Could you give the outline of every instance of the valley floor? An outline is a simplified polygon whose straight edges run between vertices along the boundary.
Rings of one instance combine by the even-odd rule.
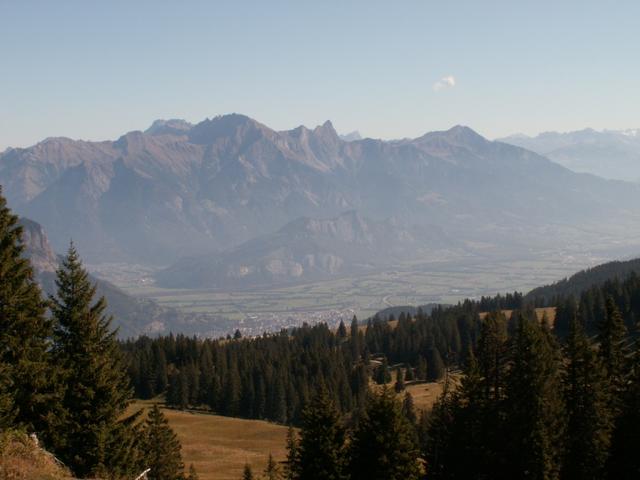
[[[455,303],[466,298],[477,298],[515,290],[525,292],[540,285],[551,283],[602,260],[600,253],[586,252],[578,255],[555,251],[544,255],[496,259],[420,262],[398,265],[395,269],[353,277],[348,277],[302,285],[241,291],[159,289],[151,284],[149,271],[134,268],[127,270],[120,265],[92,266],[98,275],[114,282],[132,294],[153,299],[163,306],[173,307],[182,311],[216,314],[229,320],[215,325],[203,325],[201,334],[215,336],[231,333],[238,327],[244,335],[256,335],[306,323],[314,324],[321,321],[336,325],[341,320],[349,321],[354,314],[362,320],[386,307],[394,305],[420,305],[430,303]],[[116,275],[124,271],[129,272],[123,276]]]

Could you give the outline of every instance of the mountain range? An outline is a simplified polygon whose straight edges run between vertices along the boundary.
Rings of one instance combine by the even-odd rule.
[[[546,132],[533,137],[519,134],[504,138],[499,141],[522,147],[538,153],[574,171],[594,174],[604,178],[640,182],[640,129],[616,130],[597,131],[592,129],[562,133],[556,132]]]
[[[565,248],[596,238],[602,248],[634,244],[640,221],[640,186],[574,172],[534,152],[501,142],[487,140],[464,125],[397,142],[368,139],[342,140],[329,121],[313,129],[302,127],[278,132],[244,115],[230,114],[192,124],[179,120],[157,121],[146,131],[129,132],[115,141],[91,142],[52,137],[28,148],[9,149],[0,155],[0,182],[13,210],[44,225],[56,251],[63,251],[72,237],[84,259],[91,263],[124,261],[172,268],[157,277],[165,285],[254,285],[316,278],[376,267],[424,254],[438,257],[443,252],[470,255]]]

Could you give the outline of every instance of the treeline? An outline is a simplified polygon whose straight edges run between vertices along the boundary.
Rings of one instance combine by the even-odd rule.
[[[640,258],[626,261],[616,261],[610,262],[588,269],[578,272],[570,277],[546,286],[539,287],[533,290],[526,295],[527,302],[534,302],[541,306],[554,306],[557,298],[565,298],[571,296],[580,297],[582,293],[594,287],[598,287],[607,282],[617,279],[621,280],[626,278],[634,272],[640,272]]]
[[[557,306],[556,312],[555,333],[562,338],[568,334],[575,309],[579,308],[581,320],[587,333],[592,336],[597,333],[598,325],[607,314],[607,308],[606,303],[608,299],[612,300],[622,316],[622,320],[630,335],[635,337],[638,333],[637,329],[640,318],[640,275],[634,271],[626,277],[619,278],[615,276],[599,285],[592,286],[581,293],[577,298],[572,295],[555,297],[552,301],[553,305]]]
[[[56,275],[56,294],[45,300],[37,283],[30,262],[23,257],[22,228],[0,194],[0,440],[13,430],[37,434],[40,441],[78,477],[98,477],[108,479],[132,478],[151,466],[150,479],[157,480],[184,478],[179,443],[159,410],[155,409],[146,421],[142,422],[139,413],[126,414],[132,394],[123,357],[111,326],[111,319],[105,316],[105,298],[94,298],[96,291],[72,244]]]
[[[342,324],[334,332],[324,324],[302,327],[249,339],[201,339],[179,335],[154,338],[143,337],[120,344],[128,360],[130,377],[138,398],[150,398],[165,393],[167,403],[178,408],[205,407],[224,415],[266,419],[287,424],[299,424],[304,407],[319,387],[324,388],[342,414],[362,408],[370,379],[383,383],[390,382],[392,369],[398,370],[406,381],[434,381],[442,378],[446,365],[458,363],[475,342],[479,331],[478,303],[467,302],[456,307],[434,309],[430,316],[419,311],[415,317],[401,314],[397,322],[372,319],[364,327],[354,318],[349,328]]]

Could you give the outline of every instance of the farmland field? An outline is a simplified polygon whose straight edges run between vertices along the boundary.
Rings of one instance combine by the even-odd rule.
[[[162,305],[188,312],[204,312],[227,318],[246,334],[258,334],[265,330],[274,330],[307,322],[312,323],[323,321],[333,324],[341,319],[348,321],[354,314],[363,319],[386,307],[394,305],[416,305],[430,303],[453,303],[466,298],[477,298],[481,296],[516,290],[525,292],[534,287],[555,281],[585,267],[600,262],[600,258],[586,253],[580,256],[553,255],[526,259],[519,258],[497,261],[450,261],[402,264],[393,269],[355,277],[344,277],[327,281],[291,286],[236,291],[162,289],[154,286],[149,271],[131,269],[125,276],[122,268],[100,266],[98,273],[133,294],[154,299]]]

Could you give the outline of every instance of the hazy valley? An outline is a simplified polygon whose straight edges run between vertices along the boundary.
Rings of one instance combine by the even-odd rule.
[[[605,260],[631,256],[640,252],[640,191],[639,185],[573,172],[529,150],[487,140],[465,126],[395,142],[339,136],[329,121],[313,130],[304,127],[278,132],[245,116],[234,114],[209,119],[194,125],[179,120],[157,121],[144,132],[129,132],[115,141],[87,142],[53,137],[27,149],[9,149],[0,156],[0,184],[17,212],[42,224],[56,252],[64,252],[71,237],[94,273],[132,295],[153,300],[134,300],[126,315],[115,315],[123,323],[122,334],[178,330],[210,335],[224,334],[238,327],[251,334],[302,323],[370,315],[384,306],[454,301],[496,293],[502,287],[526,290]],[[518,137],[523,145],[547,153],[561,141],[556,139],[544,148]],[[52,252],[40,267],[52,274]],[[130,301],[120,292],[121,305]]]

